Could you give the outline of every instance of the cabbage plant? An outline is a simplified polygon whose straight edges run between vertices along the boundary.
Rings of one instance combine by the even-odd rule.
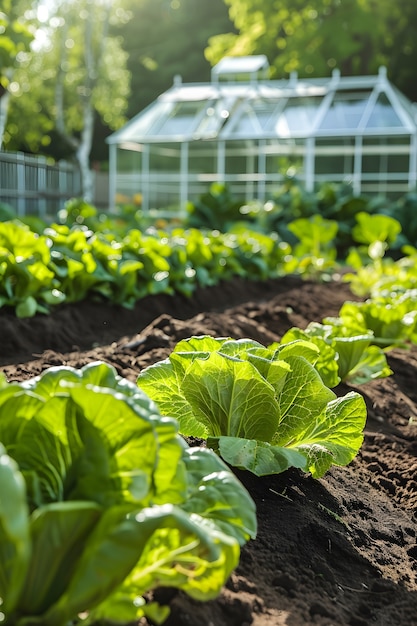
[[[333,465],[346,465],[355,457],[363,441],[363,430],[366,419],[366,407],[363,397],[354,391],[338,398],[325,384],[314,366],[320,354],[319,347],[309,341],[297,340],[268,347],[249,339],[238,340],[200,336],[180,341],[168,358],[143,370],[138,378],[138,386],[156,402],[162,414],[178,418],[182,435],[205,438],[208,446],[216,450],[228,464],[248,470],[259,476],[283,472],[292,465],[319,478]]]
[[[127,623],[147,613],[158,623],[164,620],[168,611],[143,600],[145,592],[159,586],[177,587],[200,601],[215,597],[239,560],[240,546],[256,533],[255,505],[249,494],[221,460],[211,450],[189,447],[178,434],[176,420],[161,416],[153,402],[132,383],[118,376],[112,367],[103,363],[93,363],[79,370],[67,367],[53,367],[40,376],[20,384],[3,383],[0,392],[0,582],[1,613],[5,624],[16,626],[64,626],[78,622],[91,623],[100,618]]]
[[[319,347],[319,356],[315,364],[317,370],[328,387],[333,388],[341,382],[356,385],[365,383],[375,379],[390,376],[392,372],[388,365],[385,353],[379,346],[373,345],[374,333],[365,327],[358,329],[357,324],[351,326],[343,322],[342,318],[327,318],[327,324],[311,322],[304,330],[294,327],[287,331],[281,339],[281,343],[286,343],[299,339],[310,341]]]

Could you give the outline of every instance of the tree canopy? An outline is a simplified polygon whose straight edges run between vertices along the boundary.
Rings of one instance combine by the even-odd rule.
[[[29,51],[34,35],[33,25],[32,20],[34,15],[31,9],[32,3],[22,0],[0,0],[0,95],[7,89],[10,83],[10,71],[15,68]]]
[[[15,72],[14,80],[16,87],[9,115],[5,144],[10,148],[25,147],[28,151],[49,153],[56,157],[75,155],[81,167],[85,187],[91,186],[91,181],[87,182],[88,176],[89,157],[93,141],[95,116],[99,116],[109,128],[115,129],[124,123],[129,91],[129,76],[126,66],[127,54],[121,46],[121,39],[108,34],[111,22],[124,17],[125,12],[114,2],[79,0],[61,0],[47,10],[38,28],[38,36],[35,40],[36,47]],[[85,190],[85,196],[91,195]]]
[[[294,70],[302,76],[327,76],[333,67],[338,67],[344,75],[375,74],[380,65],[386,65],[393,82],[412,99],[417,99],[416,87],[409,84],[410,75],[415,74],[414,68],[417,53],[414,43],[417,24],[417,3],[413,0],[399,0],[395,3],[387,0],[333,0],[233,0],[225,0],[238,33],[222,33],[211,38],[206,54],[212,65],[226,55],[238,56],[252,54],[266,54],[271,64],[273,77],[284,77]]]

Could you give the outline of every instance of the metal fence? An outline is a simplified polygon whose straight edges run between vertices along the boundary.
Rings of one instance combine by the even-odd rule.
[[[81,196],[81,178],[79,169],[75,165],[63,161],[52,163],[44,157],[30,155],[20,152],[16,153],[0,151],[0,202],[11,206],[16,212],[18,216],[35,215],[42,218],[48,215],[55,215],[69,198]]]

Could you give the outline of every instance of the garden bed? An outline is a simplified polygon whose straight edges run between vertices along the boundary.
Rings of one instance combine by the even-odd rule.
[[[417,347],[406,351],[396,349],[388,353],[388,362],[394,373],[391,377],[374,381],[355,389],[364,395],[369,410],[363,446],[357,458],[346,468],[333,468],[319,481],[294,470],[275,476],[258,478],[243,472],[238,475],[257,503],[259,536],[243,548],[240,564],[217,600],[202,604],[192,601],[180,593],[164,590],[156,593],[158,599],[170,602],[173,611],[165,626],[300,626],[314,624],[333,626],[411,626],[417,622]],[[292,326],[303,327],[328,315],[336,315],[344,301],[353,298],[346,284],[312,284],[292,277],[259,284],[238,280],[196,293],[192,300],[179,296],[152,296],[139,301],[132,311],[89,301],[59,308],[52,315],[19,320],[6,310],[0,311],[0,365],[9,381],[21,381],[38,374],[51,366],[64,364],[78,367],[95,360],[103,360],[115,366],[121,375],[135,381],[142,368],[166,357],[179,340],[194,335],[208,334],[216,336],[249,337],[266,344],[276,341]]]

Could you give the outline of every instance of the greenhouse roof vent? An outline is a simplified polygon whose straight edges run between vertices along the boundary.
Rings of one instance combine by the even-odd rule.
[[[254,56],[230,57],[225,57],[212,68],[211,76],[212,82],[216,83],[220,81],[245,81],[256,82],[260,79],[267,79],[269,71],[269,63],[266,55],[252,55]]]

